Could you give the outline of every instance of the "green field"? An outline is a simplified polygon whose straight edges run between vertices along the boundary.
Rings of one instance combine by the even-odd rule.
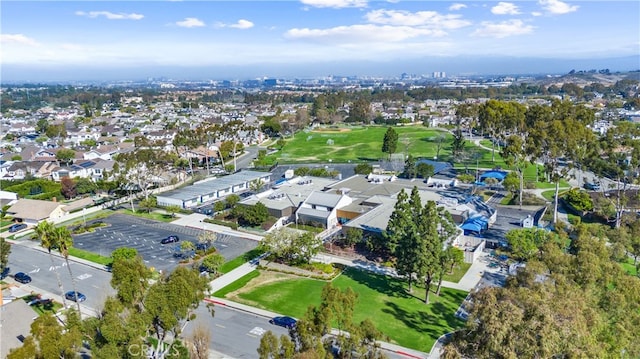
[[[226,262],[219,268],[218,272],[223,273],[227,273],[247,262],[252,260],[264,253],[264,250],[259,248],[255,248],[237,257]]]
[[[387,127],[369,126],[370,127],[338,128],[320,129],[308,132],[299,132],[292,139],[288,139],[283,149],[277,153],[271,156],[271,160],[276,160],[280,163],[303,163],[330,162],[344,163],[348,162],[373,161],[388,157],[381,149]],[[433,158],[436,154],[436,145],[434,139],[443,134],[446,138],[440,153],[440,159],[445,160],[450,159],[450,145],[452,136],[446,132],[427,128],[420,126],[406,126],[404,127],[394,127],[399,137],[398,142],[397,153],[404,153],[406,150],[415,157],[422,157]]]
[[[455,283],[458,283],[471,266],[471,263],[462,263],[456,267],[454,267],[453,273],[447,273],[443,276],[443,280]]]
[[[354,321],[359,322],[367,318],[373,321],[377,327],[388,338],[382,338],[386,341],[425,352],[429,352],[438,337],[462,326],[463,322],[455,317],[455,312],[466,296],[468,292],[443,288],[440,297],[430,294],[431,304],[424,305],[424,288],[415,288],[413,295],[406,293],[406,283],[394,278],[374,274],[353,269],[348,269],[333,281],[333,285],[341,289],[351,288],[359,295],[355,310]],[[253,306],[296,317],[303,316],[309,305],[319,305],[321,291],[326,282],[318,280],[298,278],[269,282],[252,286],[255,281],[260,281],[260,277],[253,274],[247,278],[240,278],[243,287],[246,283],[251,288],[229,298]],[[218,295],[231,293],[223,288],[226,293],[215,293]],[[233,283],[234,288],[242,287]],[[253,279],[250,283],[247,279]]]
[[[69,255],[75,257],[87,260],[98,264],[105,265],[110,265],[113,260],[111,257],[98,254],[84,250],[73,247],[69,248]],[[111,253],[104,253],[109,255]]]
[[[634,260],[630,258],[627,258],[626,262],[620,263],[624,270],[630,275],[634,276],[638,276],[638,272],[636,267],[634,264]]]

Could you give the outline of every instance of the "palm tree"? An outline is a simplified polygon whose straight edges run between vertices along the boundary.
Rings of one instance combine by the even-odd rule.
[[[77,295],[75,280],[71,268],[69,264],[68,256],[69,256],[68,250],[72,247],[73,243],[73,239],[71,234],[66,227],[58,227],[53,229],[52,235],[55,239],[58,245],[58,249],[61,255],[65,258],[66,266],[69,272],[70,277],[72,282],[72,288]],[[78,313],[81,313],[80,304],[77,296],[75,301],[78,309]]]
[[[55,243],[56,238],[51,234],[55,229],[51,223],[45,220],[39,223],[35,228],[35,233],[39,238],[42,246],[48,250],[50,260],[55,273],[62,297],[63,305],[66,308],[65,292],[64,291],[60,276],[57,270],[51,251],[54,248],[58,247],[56,241]]]
[[[208,231],[204,229],[203,228],[203,232],[197,237],[198,241],[198,244],[200,244],[207,248],[206,249],[205,251],[209,249],[214,243],[217,239],[217,233],[212,231]]]

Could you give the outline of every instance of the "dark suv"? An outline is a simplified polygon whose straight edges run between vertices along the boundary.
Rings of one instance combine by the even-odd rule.
[[[30,276],[25,273],[21,272],[19,272],[14,275],[14,279],[18,282],[23,284],[27,284],[31,282],[32,280]]]
[[[17,223],[19,224],[14,224],[9,227],[9,232],[17,232],[26,228],[27,228],[27,224],[21,223]]]
[[[163,244],[174,243],[179,241],[179,237],[175,235],[171,235],[161,240],[162,245]]]

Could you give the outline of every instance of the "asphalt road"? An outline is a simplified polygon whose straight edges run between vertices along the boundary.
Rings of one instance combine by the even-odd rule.
[[[100,254],[108,257],[114,249],[121,247],[135,248],[142,257],[147,265],[163,271],[170,271],[178,265],[179,260],[173,256],[181,242],[186,241],[197,243],[197,236],[203,231],[199,229],[186,227],[173,224],[120,214],[116,214],[101,220],[110,225],[98,228],[94,232],[74,236],[74,247]],[[218,234],[217,239],[214,245],[227,260],[234,258],[256,247],[258,242],[225,234]],[[161,240],[170,235],[177,235],[180,239],[179,243],[161,244]]]
[[[258,357],[257,352],[262,335],[270,330],[278,337],[282,335],[288,335],[288,331],[284,328],[270,324],[267,318],[254,314],[232,309],[222,306],[214,306],[214,313],[212,317],[204,302],[196,310],[196,319],[185,326],[182,337],[188,338],[198,325],[203,325],[211,331],[210,349],[217,352],[226,354],[225,358],[243,359],[248,358],[252,359]],[[383,351],[389,359],[407,359],[411,357],[393,352]]]
[[[243,312],[219,306],[214,307],[215,312],[213,318],[207,308],[204,302],[196,309],[196,319],[188,323],[183,332],[183,337],[188,338],[192,332],[198,325],[202,325],[209,329],[211,334],[210,348],[218,352],[227,354],[230,358],[241,359],[247,358],[252,359],[258,357],[257,349],[260,343],[260,339],[264,333],[270,330],[278,337],[283,334],[288,336],[288,331],[284,328],[270,324],[266,318],[250,313]]]
[[[53,266],[48,253],[19,245],[12,245],[8,265],[11,269],[10,275],[23,271],[32,277],[32,281],[29,285],[35,290],[40,289],[55,294],[61,295],[56,276],[55,271],[59,273],[65,292],[73,290],[71,277],[64,259],[53,255],[54,263]],[[115,290],[110,285],[111,275],[106,271],[75,262],[69,260],[69,265],[73,274],[77,290],[87,296],[87,300],[81,304],[91,308],[100,308],[107,296],[115,294]]]

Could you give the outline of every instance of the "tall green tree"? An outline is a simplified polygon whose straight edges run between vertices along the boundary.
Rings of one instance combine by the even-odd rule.
[[[61,164],[65,164],[67,165],[71,163],[75,157],[75,151],[70,149],[61,148],[61,149],[56,152],[56,158]]]
[[[410,154],[406,157],[405,163],[404,172],[408,179],[409,178],[414,178],[417,176],[416,159]]]
[[[8,260],[11,250],[11,245],[3,238],[5,237],[0,237],[0,272],[4,270],[7,266],[8,262]]]
[[[60,275],[55,264],[52,253],[52,249],[58,248],[57,237],[52,234],[55,228],[51,223],[45,220],[37,224],[34,229],[37,237],[40,241],[42,247],[47,249],[51,263],[51,268],[53,268],[55,274],[62,299],[64,308],[67,307],[65,298],[63,285],[61,280]]]
[[[425,247],[422,242],[421,234],[414,219],[421,215],[422,207],[417,187],[413,187],[407,205],[401,204],[396,207],[409,211],[401,216],[407,218],[406,226],[402,232],[397,232],[402,234],[398,240],[394,253],[396,260],[396,269],[399,274],[405,276],[408,281],[409,292],[412,292],[412,285],[414,278],[419,277],[422,273]],[[405,199],[398,196],[400,201]]]
[[[412,232],[414,224],[411,216],[411,212],[408,201],[408,196],[402,188],[397,196],[396,202],[394,206],[394,210],[391,215],[386,229],[383,235],[386,239],[387,247],[390,253],[395,253],[396,249],[401,240]]]
[[[347,119],[348,122],[362,122],[367,123],[371,118],[370,102],[364,98],[360,98],[353,102],[353,103],[349,109],[349,115]]]
[[[69,230],[65,227],[54,227],[51,231],[50,235],[53,239],[57,246],[59,252],[65,260],[66,266],[69,273],[72,285],[74,292],[77,292],[76,287],[76,282],[69,261],[69,250],[73,245],[73,238]],[[81,313],[80,302],[76,299],[76,304],[78,313]]]
[[[383,140],[382,148],[382,152],[388,154],[390,159],[392,153],[396,152],[398,144],[398,139],[399,137],[397,132],[390,126],[385,133]]]
[[[144,316],[149,324],[149,332],[159,344],[153,350],[153,356],[162,357],[168,353],[172,346],[167,340],[172,337],[178,336],[184,323],[198,306],[205,296],[209,289],[207,278],[200,276],[198,270],[179,267],[173,272],[150,287],[144,300]]]
[[[456,162],[461,160],[463,155],[465,151],[466,140],[462,132],[462,129],[458,126],[454,132],[451,147],[453,157]]]
[[[151,284],[150,281],[152,274],[151,270],[146,266],[142,257],[132,248],[121,247],[116,250],[126,249],[127,252],[121,251],[117,253],[114,252],[111,270],[111,285],[116,291],[116,297],[126,306],[140,309],[142,303],[147,291]]]
[[[10,359],[35,359],[59,358],[64,359],[77,357],[82,344],[82,334],[80,317],[78,313],[73,310],[66,312],[66,320],[64,325],[60,325],[58,319],[50,313],[45,313],[35,319],[31,325],[30,335],[25,339],[22,347],[11,350],[7,358]]]

